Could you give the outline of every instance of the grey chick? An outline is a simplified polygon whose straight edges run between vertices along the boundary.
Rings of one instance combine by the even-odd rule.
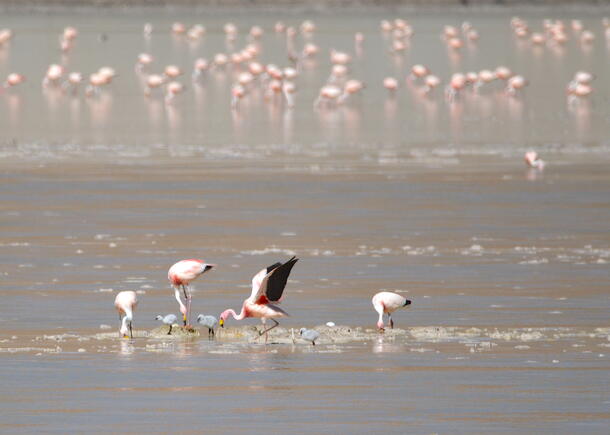
[[[208,315],[199,314],[197,317],[197,322],[202,325],[208,328],[208,336],[210,337],[215,336],[215,330],[218,324],[218,320],[214,316]]]
[[[315,346],[315,341],[319,338],[320,334],[317,331],[304,328],[301,328],[299,332],[302,338],[308,341],[311,341],[312,345]]]
[[[161,320],[164,324],[169,325],[169,329],[167,335],[171,335],[172,328],[174,323],[177,323],[177,319],[176,315],[172,314],[168,314],[165,316],[157,315],[155,319],[156,320]]]

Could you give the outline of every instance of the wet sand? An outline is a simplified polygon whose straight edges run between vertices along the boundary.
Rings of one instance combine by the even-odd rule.
[[[351,11],[342,18],[322,13],[315,16],[320,54],[300,75],[295,109],[251,99],[236,114],[229,111],[230,74],[213,74],[199,84],[183,78],[188,91],[168,107],[160,96],[146,100],[133,69],[137,53],[149,50],[158,59],[155,70],[172,61],[188,69],[196,57],[230,49],[220,28],[230,18],[244,31],[257,22],[266,28],[264,61],[287,64],[283,43],[270,29],[278,18],[297,26],[303,20],[289,11],[199,14],[149,9],[143,14],[107,15],[10,13],[4,17],[16,38],[0,50],[0,78],[15,69],[27,75],[26,84],[1,95],[0,192],[0,362],[1,433],[199,433],[203,432],[292,433],[606,433],[610,418],[610,276],[610,171],[608,49],[601,22],[606,8],[587,8],[576,15],[598,36],[588,48],[571,39],[562,50],[528,47],[510,35],[509,19],[516,11],[501,8],[455,13],[422,9],[409,18],[416,32],[405,55],[390,55],[378,21],[392,15],[386,10]],[[263,344],[257,320],[230,321],[211,341],[200,327],[199,335],[168,337],[154,316],[179,311],[166,277],[168,267],[179,259],[201,257],[220,266],[194,283],[193,312],[217,315],[227,308],[239,309],[257,270],[296,254],[301,259],[291,274],[282,307],[290,314]],[[445,81],[453,71],[508,65],[532,82],[520,99],[506,99],[497,87],[447,104],[441,92],[427,99],[406,84],[392,100],[380,85],[384,75],[405,76],[412,63],[426,63]],[[337,47],[354,53],[353,36],[358,29],[366,34],[364,53],[355,59],[350,73],[368,83],[363,95],[341,108],[313,111],[315,94],[328,75],[327,49]],[[55,60],[88,73],[110,62],[120,72],[112,87],[93,100],[42,91],[40,84],[46,66]],[[414,301],[410,308],[395,313],[396,329],[378,334],[370,298],[380,290],[395,291]],[[468,19],[481,31],[481,41],[458,56],[449,56],[439,35],[443,25]],[[140,301],[134,316],[135,339],[120,339],[113,297],[121,290],[136,290]],[[595,94],[575,105],[567,102],[564,86],[579,68],[596,73]],[[177,19],[207,25],[206,39],[194,43],[170,36],[168,28]],[[56,49],[57,34],[71,22],[81,30],[73,52],[64,60]],[[575,12],[537,8],[518,11],[535,28],[545,16],[570,19]],[[526,168],[521,156],[534,147],[548,164],[543,172]],[[317,328],[323,335],[315,347],[296,336],[300,327]],[[142,37],[143,22],[154,23],[152,39]]]

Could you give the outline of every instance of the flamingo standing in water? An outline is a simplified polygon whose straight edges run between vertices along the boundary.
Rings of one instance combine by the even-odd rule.
[[[228,309],[220,314],[219,326],[224,327],[224,322],[231,314],[235,320],[240,320],[250,317],[254,317],[261,318],[263,325],[263,331],[259,332],[259,336],[265,334],[265,343],[267,343],[268,336],[268,332],[280,324],[274,319],[289,316],[286,312],[279,307],[270,303],[280,301],[290,273],[293,266],[299,260],[295,257],[293,257],[285,263],[276,263],[268,267],[263,269],[252,278],[252,292],[250,297],[243,302],[241,313],[238,316],[233,309]],[[274,325],[265,330],[265,323],[268,318],[274,322]]]
[[[124,338],[133,338],[132,328],[133,312],[138,302],[136,294],[134,291],[122,291],[117,294],[114,304],[119,314],[119,318],[121,322],[120,335]],[[129,331],[129,336],[127,335]]]
[[[380,331],[384,331],[383,315],[387,313],[389,320],[390,328],[393,329],[393,321],[390,315],[399,308],[407,306],[411,304],[411,301],[396,293],[390,292],[379,292],[373,296],[372,301],[374,308],[379,314],[379,318],[377,325]]]
[[[539,170],[543,170],[545,166],[545,162],[541,159],[539,157],[536,151],[530,150],[531,151],[527,151],[524,155],[524,159],[526,163],[529,167],[534,168]]]
[[[168,272],[168,278],[172,285],[175,291],[175,297],[179,304],[180,310],[183,315],[184,326],[190,327],[190,313],[191,309],[192,293],[189,287],[190,282],[209,270],[213,269],[216,265],[207,263],[199,259],[187,259],[178,262],[171,266]],[[180,289],[183,293],[185,298],[186,305],[181,301]]]

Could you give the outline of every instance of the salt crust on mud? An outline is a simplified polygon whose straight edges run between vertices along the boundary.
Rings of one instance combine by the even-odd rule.
[[[453,342],[464,343],[497,341],[521,343],[584,339],[593,339],[610,341],[610,327],[601,327],[589,329],[580,329],[565,327],[510,328],[420,326],[403,329],[387,329],[382,333],[372,328],[319,325],[313,328],[321,334],[316,344],[322,345],[343,344],[353,342],[368,342],[381,336],[398,342],[411,343],[443,343]],[[70,333],[35,336],[32,347],[15,347],[16,342],[4,347],[0,346],[0,352],[8,353],[33,351],[46,352],[61,352],[58,343],[93,342],[119,339],[117,330],[87,335]],[[174,324],[171,335],[167,334],[168,328],[165,324],[149,331],[141,330],[133,330],[134,340],[143,338],[156,341],[208,339],[208,331],[204,329],[188,329]],[[217,329],[215,337],[209,337],[220,343],[232,344],[247,343],[264,343],[266,337],[259,335],[263,325],[250,325],[230,326]],[[300,339],[298,332],[299,328],[287,328],[279,326],[269,332],[268,343],[275,344],[296,344],[311,345],[307,341]]]

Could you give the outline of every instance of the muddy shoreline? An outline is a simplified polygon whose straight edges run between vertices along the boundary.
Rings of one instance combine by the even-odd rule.
[[[592,351],[606,351],[610,338],[610,327],[600,326],[595,328],[547,327],[498,328],[494,327],[457,327],[423,326],[389,329],[382,333],[373,328],[355,327],[343,325],[334,326],[318,325],[313,328],[321,335],[316,341],[316,348],[383,342],[409,346],[412,352],[427,352],[432,348],[445,352],[471,353],[481,351],[491,351],[503,353],[510,349],[520,351],[540,351],[545,348],[551,348],[574,345],[588,348]],[[259,334],[260,325],[246,325],[222,328],[216,331],[215,337],[209,336],[205,328],[186,329],[175,324],[171,335],[167,335],[167,326],[163,325],[151,330],[134,329],[134,339],[120,339],[114,330],[92,333],[66,333],[24,335],[14,330],[15,335],[0,338],[0,354],[32,353],[38,355],[64,353],[112,353],[116,351],[124,351],[126,346],[152,352],[171,351],[173,344],[188,343],[219,347],[242,345],[265,345],[265,338]],[[280,326],[269,332],[268,345],[312,346],[309,342],[301,338],[297,328],[286,328]]]

